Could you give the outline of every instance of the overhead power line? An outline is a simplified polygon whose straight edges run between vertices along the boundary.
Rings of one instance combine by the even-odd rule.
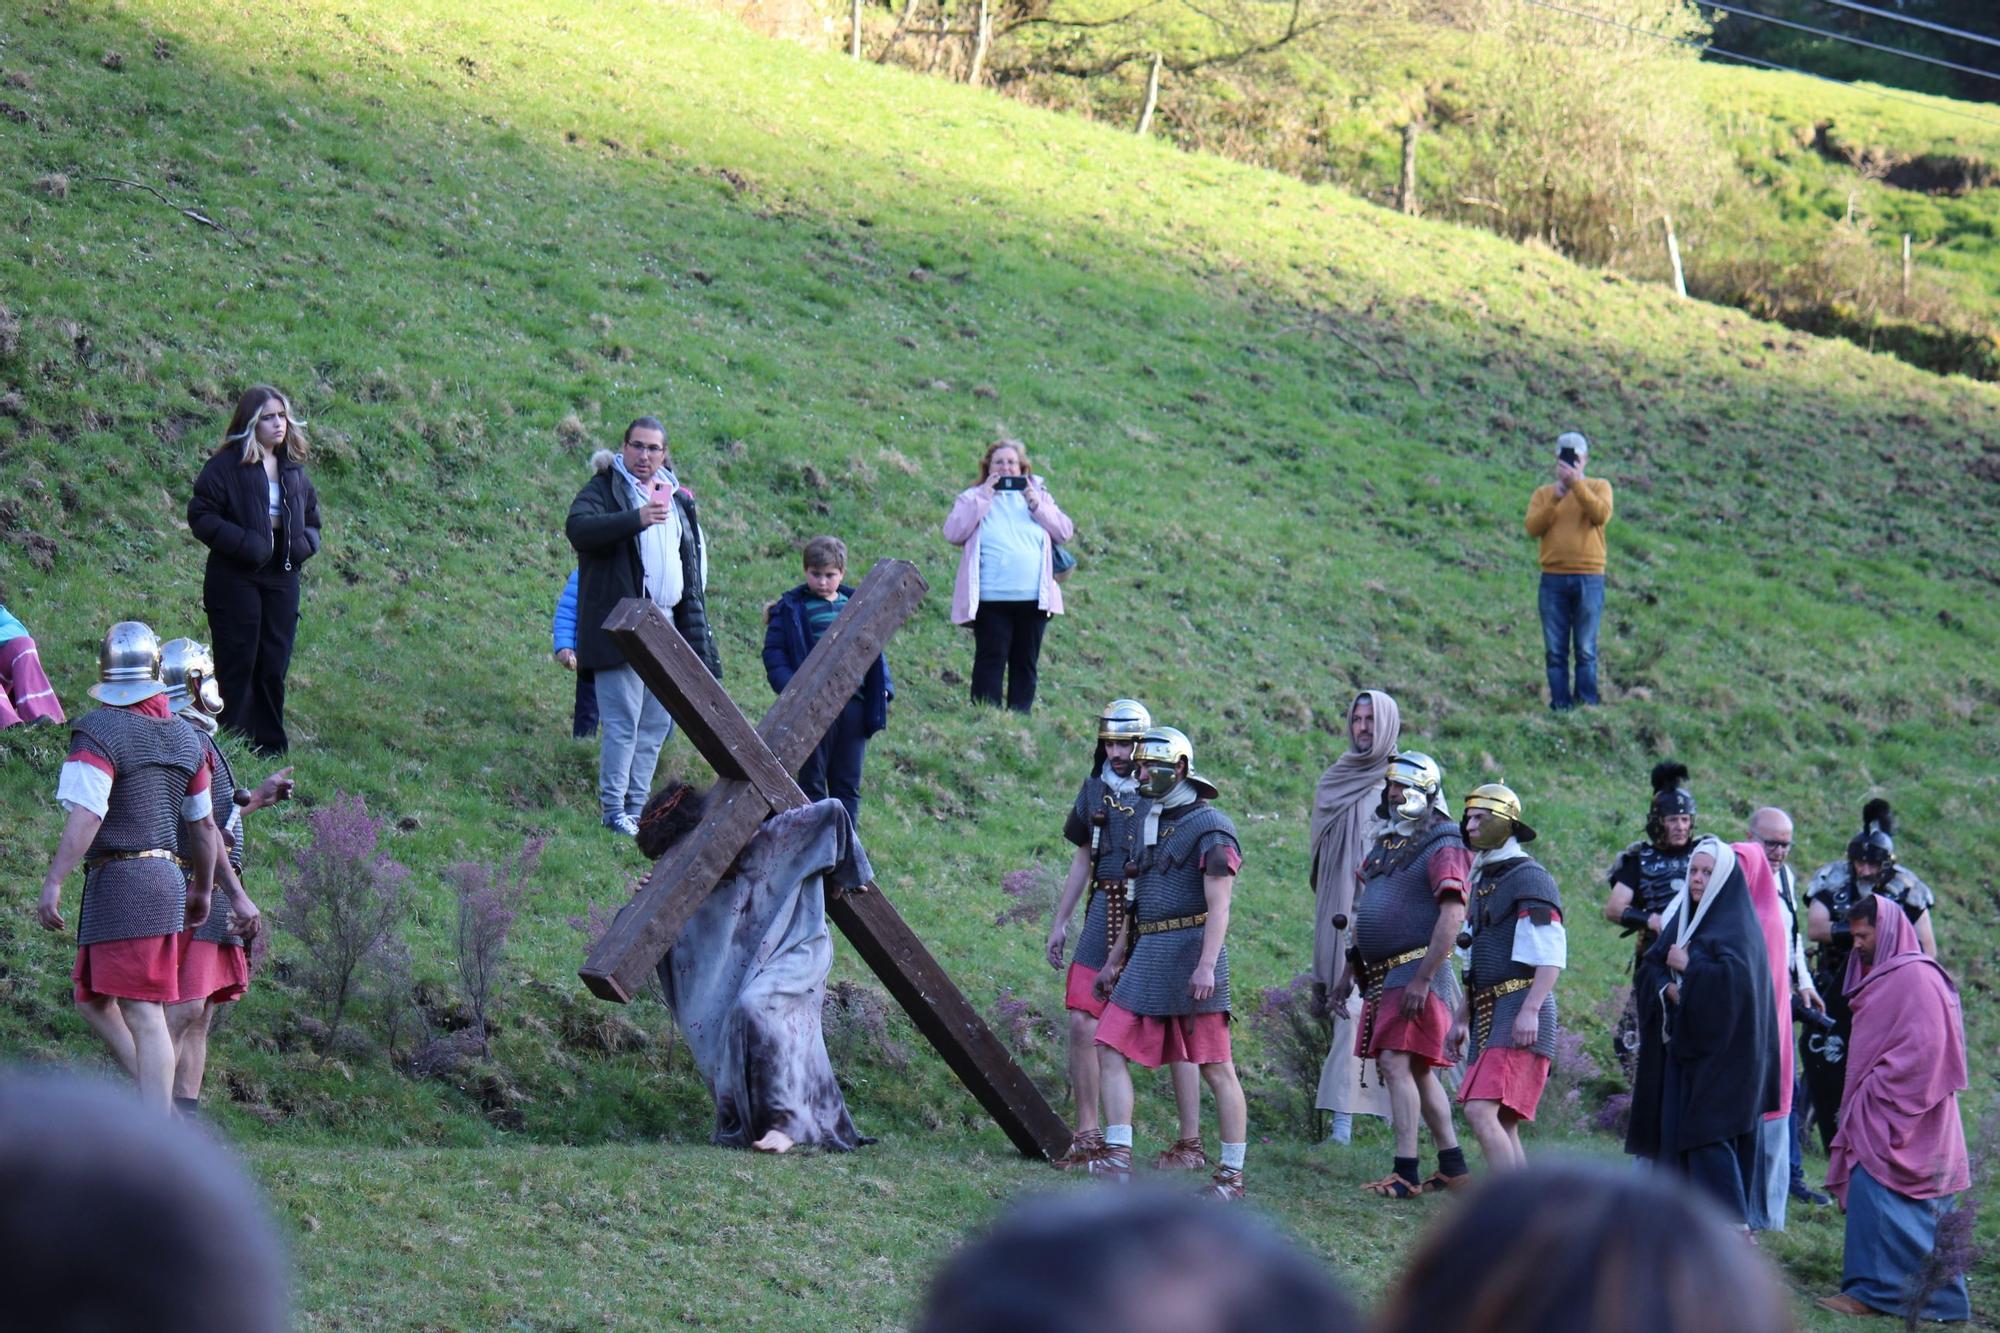
[[[1520,0],[1524,3],[1626,31],[1660,42],[1679,46],[1775,71],[1792,73],[1880,98],[1902,102],[1937,113],[1951,115],[2000,129],[2000,120],[1875,87],[1862,88],[1851,82],[1758,57],[1732,51],[1693,39],[1676,37],[1546,0]]]
[[[1883,9],[1853,0],[1817,0],[1820,3],[1932,31],[1964,40],[2000,48],[2000,38],[1967,31],[1932,21]]]
[[[2000,82],[2000,74],[1921,53],[1910,51],[1794,21],[1712,0],[1696,0],[1697,7],[1717,10],[1730,14],[1806,33],[1830,40],[1868,49],[1978,77]]]

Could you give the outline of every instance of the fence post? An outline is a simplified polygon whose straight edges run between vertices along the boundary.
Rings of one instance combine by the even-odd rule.
[[[1910,233],[1903,233],[1902,240],[1901,295],[1906,305],[1910,298],[1912,282],[1912,238]]]
[[[1162,70],[1162,56],[1157,52],[1153,54],[1141,112],[1135,131],[1136,135],[1143,137],[1147,135],[1156,109]]]
[[[978,10],[974,52],[967,80],[968,84],[977,86],[981,79],[991,40],[991,14],[989,0],[980,0]]]
[[[1419,122],[1412,120],[1402,127],[1402,151],[1401,174],[1397,198],[1397,209],[1402,214],[1416,216],[1420,211],[1416,186],[1416,147],[1421,128]]]
[[[1670,215],[1663,215],[1663,224],[1667,249],[1672,271],[1674,289],[1678,297],[1685,299],[1687,295],[1682,261],[1674,226]]]
[[[862,59],[862,0],[852,0],[850,11],[850,57],[857,60]]]

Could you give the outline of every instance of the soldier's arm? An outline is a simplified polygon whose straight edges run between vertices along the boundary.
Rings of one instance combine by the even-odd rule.
[[[1925,908],[1915,924],[1916,933],[1923,952],[1929,959],[1936,960],[1938,956],[1931,911]]]
[[[200,820],[183,821],[183,846],[192,851],[193,881],[189,887],[186,927],[197,927],[204,923],[209,915],[215,882],[215,861],[221,853],[221,838],[211,816],[204,815]]]
[[[1629,886],[1618,882],[1612,888],[1603,908],[1603,916],[1613,925],[1624,925],[1623,915],[1626,910],[1631,908],[1634,897],[1634,890]]]
[[[1079,846],[1075,850],[1061,896],[1055,910],[1048,937],[1047,954],[1051,967],[1059,969],[1062,965],[1062,955],[1069,921],[1081,898],[1091,870],[1089,849]]]
[[[1807,921],[1807,938],[1816,943],[1826,943],[1832,940],[1832,924],[1830,911],[1824,903],[1816,899],[1809,903]]]
[[[45,878],[37,911],[39,921],[47,929],[60,930],[65,927],[59,908],[62,883],[83,859],[101,826],[101,817],[81,805],[72,805],[56,850]]]

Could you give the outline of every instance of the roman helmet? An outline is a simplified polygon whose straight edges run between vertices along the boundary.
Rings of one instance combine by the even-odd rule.
[[[162,651],[160,641],[151,627],[139,621],[122,621],[112,626],[101,642],[99,652],[99,682],[88,690],[90,696],[105,704],[120,706],[137,704],[163,692],[165,688],[159,678]]]
[[[1533,841],[1537,833],[1523,821],[1521,804],[1517,795],[1510,787],[1499,783],[1487,783],[1476,788],[1466,797],[1464,805],[1466,814],[1476,809],[1487,813],[1477,835],[1467,832],[1464,837],[1468,845],[1478,851],[1492,850],[1504,844],[1510,836],[1522,844]],[[1465,820],[1461,818],[1462,832]]]
[[[1177,766],[1184,759],[1187,765],[1186,780],[1205,799],[1214,799],[1218,794],[1218,788],[1194,771],[1194,756],[1191,743],[1183,733],[1173,727],[1154,727],[1147,730],[1137,743],[1133,759],[1148,766],[1148,774],[1139,787],[1140,794],[1156,801],[1172,791],[1179,777]]]
[[[1108,703],[1097,718],[1097,743],[1091,767],[1092,774],[1102,775],[1107,762],[1106,741],[1138,742],[1152,725],[1150,711],[1136,700],[1121,698]]]
[[[1377,811],[1379,817],[1412,821],[1422,818],[1428,808],[1444,806],[1441,768],[1430,756],[1416,751],[1404,751],[1392,757],[1388,766],[1382,800]],[[1393,808],[1388,803],[1388,785],[1404,786],[1405,794],[1401,803]]]
[[[1850,867],[1864,861],[1882,866],[1877,882],[1887,882],[1896,865],[1893,835],[1895,824],[1892,808],[1886,799],[1873,798],[1864,805],[1862,830],[1847,844],[1846,857]]]
[[[216,679],[213,657],[207,646],[190,638],[178,638],[161,645],[160,679],[166,689],[169,705],[177,715],[195,711],[210,719],[219,715],[223,703]]]
[[[1675,761],[1664,761],[1654,766],[1651,777],[1654,792],[1645,826],[1646,837],[1657,847],[1665,848],[1665,817],[1675,815],[1695,816],[1696,811],[1695,797],[1686,785],[1689,775],[1686,765]],[[1691,824],[1689,846],[1693,842]]]

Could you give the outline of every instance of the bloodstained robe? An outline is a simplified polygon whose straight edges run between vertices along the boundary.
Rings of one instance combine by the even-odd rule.
[[[820,1016],[833,953],[823,895],[868,884],[873,874],[847,812],[838,800],[826,799],[777,814],[764,823],[658,965],[659,977],[683,1037],[716,1103],[714,1144],[747,1148],[774,1129],[800,1144],[845,1151],[867,1142],[854,1128],[826,1052]]]

